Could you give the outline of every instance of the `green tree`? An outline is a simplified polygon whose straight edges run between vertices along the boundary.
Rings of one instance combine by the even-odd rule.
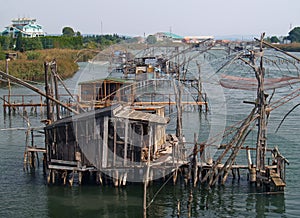
[[[149,35],[146,40],[147,43],[150,44],[155,44],[157,41],[156,37],[153,35]]]
[[[16,39],[16,45],[15,49],[16,51],[20,51],[23,52],[24,50],[23,39],[22,34],[23,33],[19,32]]]
[[[290,31],[289,34],[288,39],[292,41],[290,42],[300,42],[300,27],[296,27]]]
[[[64,27],[62,31],[63,36],[70,36],[70,37],[75,35],[75,33],[73,29],[74,28],[68,27]]]
[[[279,37],[273,36],[270,38],[270,42],[273,43],[278,43],[281,41],[277,38]]]
[[[25,51],[32,50],[43,49],[43,46],[41,41],[39,37],[34,37],[36,38],[23,38],[23,48]]]
[[[0,42],[2,50],[7,50],[11,49],[11,42],[13,42],[13,38],[9,36],[0,36]]]
[[[43,47],[43,49],[49,49],[54,47],[53,43],[54,39],[52,38],[55,36],[43,36],[45,37],[40,37],[41,42]]]

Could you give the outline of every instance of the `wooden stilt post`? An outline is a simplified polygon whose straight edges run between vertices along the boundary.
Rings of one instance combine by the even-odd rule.
[[[189,196],[188,201],[188,217],[191,217],[191,212],[193,197],[193,192],[191,187]]]
[[[173,184],[175,185],[177,180],[178,170],[178,168],[176,168],[173,174]]]
[[[69,183],[71,187],[73,186],[74,178],[75,171],[73,170],[71,178],[69,179]]]
[[[103,139],[102,161],[102,168],[106,168],[107,167],[108,155],[108,117],[105,116],[104,119],[104,124],[103,137],[102,141]]]
[[[52,173],[50,169],[47,176],[47,184],[49,185],[51,182],[51,177]]]
[[[102,174],[99,170],[96,174],[97,176],[97,184],[98,182],[101,186],[103,183],[102,178]]]
[[[198,134],[194,133],[194,144],[193,159],[193,178],[194,176],[193,186],[196,187],[198,179],[198,152],[196,151],[198,151],[197,147],[198,149],[197,140],[197,135]]]
[[[177,203],[177,217],[179,218],[180,217],[181,209],[180,205],[180,201],[178,198]]]
[[[115,187],[118,187],[119,181],[119,174],[118,170],[116,170],[112,173],[114,174],[113,178],[113,182]]]
[[[147,216],[147,188],[149,181],[150,164],[151,154],[152,137],[152,127],[150,123],[149,126],[149,144],[148,153],[147,166],[144,181],[144,191],[143,206],[143,210],[144,212],[143,217],[146,218]]]
[[[123,176],[122,185],[125,186],[126,186],[127,178],[127,172],[125,172]]]
[[[55,184],[55,178],[56,174],[55,176],[56,172],[55,170],[51,170],[51,175],[52,179],[51,177],[52,181],[52,184]]]
[[[80,186],[82,183],[83,173],[84,172],[80,171],[78,173],[78,182]]]
[[[124,147],[124,160],[123,165],[126,166],[127,166],[127,158],[128,142],[128,135],[129,127],[128,129],[129,124],[129,120],[127,119],[125,119],[125,132]]]
[[[112,163],[113,167],[116,165],[116,160],[117,144],[117,122],[115,117],[113,120],[113,126],[114,130],[113,137],[113,165]]]
[[[68,176],[67,170],[65,170],[62,175],[63,180],[63,184],[66,185],[67,174]]]

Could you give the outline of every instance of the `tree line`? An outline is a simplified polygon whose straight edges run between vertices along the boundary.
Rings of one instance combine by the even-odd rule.
[[[0,50],[6,51],[7,50],[13,50],[22,52],[27,51],[35,50],[56,48],[61,49],[78,49],[89,48],[93,49],[97,48],[101,49],[112,44],[118,43],[125,39],[125,37],[120,36],[116,34],[110,35],[109,34],[105,35],[96,35],[82,36],[80,32],[76,32],[70,27],[64,27],[62,31],[62,35],[58,36],[50,36],[36,37],[32,38],[22,37],[22,33],[18,34],[17,38],[13,38],[12,36],[0,36]]]
[[[281,39],[280,39],[276,36],[267,37],[267,41],[268,41],[272,43],[288,42],[293,43],[300,43],[300,27],[296,27],[294,28],[289,32],[287,36],[281,37]]]

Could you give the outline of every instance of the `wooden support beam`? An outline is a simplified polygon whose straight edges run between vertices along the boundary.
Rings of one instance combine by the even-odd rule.
[[[125,119],[125,137],[124,142],[125,140],[124,147],[124,160],[123,165],[126,166],[127,164],[127,157],[128,141],[128,131],[129,127],[128,129],[129,124],[129,120],[127,119]]]
[[[106,168],[107,167],[108,155],[108,125],[109,119],[106,115],[104,118],[104,125],[103,134],[102,145],[103,149],[102,156],[102,168]]]
[[[114,132],[113,135],[113,166],[117,165],[116,164],[116,159],[117,143],[117,123],[116,119],[113,119]]]

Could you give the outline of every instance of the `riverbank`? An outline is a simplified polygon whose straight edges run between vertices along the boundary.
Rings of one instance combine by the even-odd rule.
[[[64,79],[72,77],[79,69],[77,62],[86,62],[96,57],[96,61],[111,61],[112,51],[116,51],[118,50],[126,52],[130,50],[143,50],[148,48],[148,45],[143,43],[119,43],[111,46],[107,48],[101,50],[97,49],[83,49],[79,50],[71,49],[51,49],[35,50],[23,52],[9,51],[0,51],[0,70],[6,72],[5,53],[17,53],[17,59],[10,61],[8,69],[10,74],[18,78],[25,80],[39,82],[44,80],[44,61],[50,61],[56,59],[58,70],[59,75]],[[169,42],[161,42],[156,44],[156,46],[173,47],[180,44]]]
[[[290,44],[277,44],[275,45],[276,47],[288,52],[300,52],[300,43],[292,43]]]
[[[37,81],[42,81],[44,78],[44,61],[50,61],[56,59],[58,66],[58,72],[62,78],[68,78],[74,75],[78,71],[79,67],[77,62],[86,61],[94,57],[95,53],[87,51],[81,53],[80,50],[64,49],[49,49],[45,50],[39,50],[23,52],[10,52],[17,54],[17,59],[9,61],[8,67],[9,73],[14,76],[24,80]],[[6,66],[5,60],[0,60],[0,70],[5,72]]]

